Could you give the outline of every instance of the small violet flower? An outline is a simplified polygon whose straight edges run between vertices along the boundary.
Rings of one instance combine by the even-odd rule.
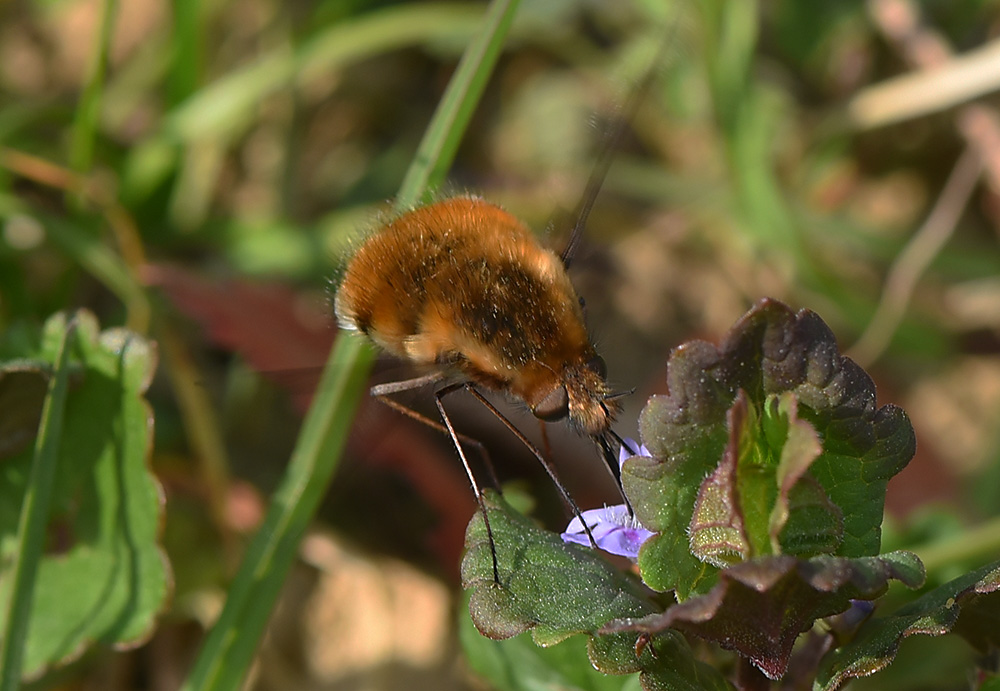
[[[640,525],[624,504],[620,504],[601,508],[582,511],[582,517],[589,527],[598,548],[615,555],[636,559],[641,546],[653,533]],[[590,546],[590,540],[579,517],[574,517],[561,535],[564,542]],[[634,455],[630,449],[638,447],[639,451],[637,455],[651,457],[650,451],[643,445],[638,445],[633,439],[626,439],[627,445],[619,449],[619,466]]]

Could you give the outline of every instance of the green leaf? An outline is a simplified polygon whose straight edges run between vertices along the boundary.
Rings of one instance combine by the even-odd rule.
[[[587,648],[589,664],[608,674],[628,674],[639,672],[643,689],[683,689],[730,688],[717,671],[695,659],[684,638],[675,632],[663,632],[647,640],[629,633],[595,635],[605,624],[619,617],[645,617],[659,610],[638,582],[626,576],[592,550],[563,542],[558,536],[534,525],[530,520],[512,510],[497,494],[488,491],[485,496],[500,580],[494,581],[491,543],[481,514],[472,517],[467,534],[467,550],[462,566],[463,586],[472,590],[468,606],[476,629],[492,639],[508,639],[528,631],[536,645],[545,646],[559,644],[575,634],[587,634],[590,638]],[[507,664],[507,657],[498,661],[481,660],[492,669]],[[576,665],[588,665],[587,661],[578,657]]]
[[[870,675],[886,667],[893,661],[902,639],[917,634],[936,636],[955,631],[982,652],[1000,647],[1000,560],[962,576],[927,593],[899,610],[892,616],[874,619],[866,623],[851,642],[831,653],[824,661],[814,687],[818,691],[833,691],[850,679]]]
[[[640,429],[643,441],[655,458],[636,457],[626,461],[622,469],[623,487],[633,506],[636,518],[645,528],[659,533],[646,541],[640,550],[638,562],[644,583],[657,590],[675,590],[678,599],[684,600],[709,573],[710,567],[696,558],[689,550],[687,531],[702,480],[711,473],[721,457],[729,436],[726,426],[726,415],[734,397],[733,392],[723,389],[704,375],[704,370],[718,359],[714,346],[701,342],[689,342],[678,347],[670,357],[667,378],[671,396],[652,396],[641,414]]]
[[[694,597],[663,612],[639,619],[615,622],[604,628],[603,633],[631,632],[655,635],[672,628],[713,641],[746,657],[769,678],[776,679],[784,675],[792,649],[798,635],[812,626],[815,620],[848,610],[851,600],[872,600],[884,593],[890,579],[899,580],[913,588],[923,582],[923,569],[916,557],[906,552],[896,552],[878,557],[851,559],[823,556],[807,560],[784,556],[765,557],[742,563],[720,572],[718,584],[706,595]]]
[[[528,632],[499,642],[480,635],[468,616],[459,616],[459,638],[468,663],[479,676],[488,680],[491,687],[501,691],[532,691],[542,688],[588,691],[640,691],[639,676],[620,676],[603,674],[587,662],[587,638],[580,636],[572,637],[557,645],[546,647],[536,646]]]
[[[693,654],[684,636],[674,631],[666,631],[650,637],[621,634],[604,635],[591,639],[589,647],[591,660],[597,668],[610,674],[619,674],[639,671],[639,680],[643,691],[729,691],[733,688],[715,668],[697,659]],[[625,668],[608,665],[607,661],[612,660],[619,664],[628,658],[629,663]]]
[[[77,334],[70,363],[77,370],[66,400],[64,423],[58,441],[58,466],[52,493],[43,558],[39,564],[24,659],[24,673],[33,676],[49,665],[73,659],[94,643],[132,647],[152,634],[155,616],[163,608],[172,585],[166,558],[158,543],[163,511],[163,492],[148,467],[152,435],[152,414],[143,396],[155,369],[156,351],[148,341],[122,328],[101,332],[93,316],[83,311],[76,316]],[[33,457],[26,451],[0,465],[0,506],[21,506]],[[11,597],[8,573],[19,557],[8,549],[17,528],[6,511],[0,513],[0,545],[4,545],[0,568],[0,602]],[[66,318],[60,314],[47,321],[38,358],[53,364],[67,328]]]
[[[876,409],[874,383],[858,365],[839,354],[833,334],[817,315],[806,310],[796,313],[778,301],[764,299],[738,321],[718,348],[703,342],[689,342],[673,351],[668,364],[668,396],[652,396],[640,418],[640,432],[654,458],[632,458],[622,466],[623,486],[642,525],[656,533],[641,549],[638,563],[644,581],[655,590],[674,590],[680,601],[711,588],[718,569],[741,560],[779,552],[806,557],[827,553],[851,558],[878,554],[886,484],[914,455],[914,432],[902,410],[891,405]],[[690,555],[680,552],[681,534],[690,534]]]
[[[835,553],[843,537],[843,516],[840,510],[829,498],[820,484],[807,475],[807,471],[822,452],[822,444],[814,428],[807,422],[798,418],[797,400],[788,391],[777,397],[771,397],[768,407],[770,421],[780,420],[784,438],[770,443],[771,448],[781,448],[777,471],[778,496],[770,515],[769,530],[773,553],[806,556]]]
[[[637,582],[624,576],[612,565],[589,549],[564,543],[558,535],[539,528],[507,506],[503,499],[488,492],[489,518],[501,581],[494,583],[491,544],[481,515],[477,514],[470,523],[466,540],[467,552],[463,560],[462,573],[464,587],[473,589],[469,607],[475,625],[486,637],[504,639],[530,629],[536,642],[542,645],[554,644],[574,634],[595,632],[611,619],[649,614],[657,610]]]
[[[39,563],[41,559],[45,527],[49,513],[65,413],[69,376],[69,356],[74,343],[76,324],[64,330],[55,361],[55,372],[43,395],[42,409],[38,414],[38,438],[27,475],[27,482],[18,517],[10,521],[17,524],[16,544],[12,546],[15,554],[10,589],[0,628],[3,634],[0,649],[0,690],[11,691],[20,687],[25,651]]]

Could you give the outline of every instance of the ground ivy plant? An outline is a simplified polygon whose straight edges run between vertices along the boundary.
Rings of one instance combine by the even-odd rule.
[[[61,313],[50,317],[39,334],[0,333],[0,656],[0,689],[20,688],[21,678],[34,679],[51,667],[69,664],[97,644],[123,649],[135,647],[153,635],[156,618],[168,602],[173,578],[159,539],[164,515],[163,491],[148,466],[152,443],[152,412],[145,398],[157,361],[156,345],[123,327],[101,331],[94,315],[82,310],[70,318]],[[8,351],[21,355],[5,360]]]
[[[480,516],[470,523],[463,569],[472,621],[483,635],[500,641],[528,631],[536,644],[546,647],[578,634],[586,635],[589,664],[607,675],[635,675],[643,689],[767,688],[781,678],[785,688],[836,689],[849,679],[874,673],[890,663],[901,638],[914,634],[960,633],[982,651],[998,645],[1000,561],[937,588],[888,616],[872,616],[877,602],[894,580],[913,590],[924,583],[924,568],[915,555],[904,550],[880,554],[881,527],[887,482],[904,468],[915,452],[915,434],[904,411],[893,405],[877,406],[874,384],[865,371],[838,351],[833,333],[813,311],[795,312],[780,302],[763,299],[736,323],[719,346],[695,340],[675,348],[668,362],[669,394],[651,396],[639,419],[641,443],[621,455],[622,485],[629,504],[583,512],[600,549],[632,560],[633,569],[621,569],[592,548],[576,518],[561,536],[545,531],[511,509],[499,495],[489,495],[488,504],[500,579],[494,580],[491,548]],[[481,655],[465,636],[473,665]],[[594,688],[627,688],[634,676],[615,686],[590,685]]]

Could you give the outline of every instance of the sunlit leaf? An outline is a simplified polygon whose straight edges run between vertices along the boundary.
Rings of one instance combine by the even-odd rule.
[[[778,301],[762,300],[736,323],[718,347],[697,340],[678,347],[669,358],[667,381],[670,394],[651,397],[639,420],[643,441],[655,458],[632,458],[623,465],[623,485],[641,525],[658,533],[644,543],[638,559],[643,580],[656,590],[674,590],[680,600],[711,589],[718,568],[746,559],[780,553],[804,557],[826,554],[848,557],[874,556],[879,550],[886,482],[906,465],[915,450],[914,432],[903,410],[891,405],[877,408],[873,381],[855,362],[839,354],[833,334],[817,315],[805,309],[796,313]],[[690,555],[681,551],[679,535],[690,532]]]
[[[116,328],[101,333],[93,315],[78,314],[77,346],[71,360],[79,370],[67,399],[45,554],[39,567],[24,663],[25,674],[36,674],[48,665],[72,660],[94,643],[131,647],[151,635],[156,615],[163,607],[172,585],[169,568],[158,542],[163,514],[163,492],[147,466],[152,440],[152,413],[143,396],[156,366],[156,351],[149,342],[131,332]],[[27,449],[0,467],[0,505],[20,507],[32,454]],[[0,603],[9,597],[9,580],[4,577],[16,556],[9,553],[10,538],[18,528],[7,511],[0,513],[0,543],[4,551],[0,565]],[[61,314],[47,322],[39,351],[31,356],[52,363],[67,323]]]
[[[499,582],[494,582],[492,554],[485,525],[479,513],[471,520],[467,537],[467,553],[462,565],[463,585],[472,590],[469,605],[472,621],[480,632],[493,639],[507,639],[530,630],[534,643],[544,646],[559,644],[577,633],[591,636],[587,649],[589,660],[578,658],[577,665],[591,665],[608,674],[638,673],[644,689],[728,689],[728,685],[717,671],[695,659],[684,638],[675,632],[664,632],[640,644],[637,633],[594,635],[604,624],[618,617],[638,617],[658,611],[638,582],[622,572],[591,550],[563,542],[558,535],[539,528],[492,493],[487,493],[488,516],[496,551]]]

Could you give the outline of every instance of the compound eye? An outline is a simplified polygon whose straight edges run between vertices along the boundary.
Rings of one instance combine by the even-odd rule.
[[[603,381],[607,376],[607,370],[605,361],[600,355],[596,355],[585,363],[585,367],[598,375]]]
[[[568,395],[565,386],[559,386],[554,389],[538,404],[534,408],[532,412],[537,418],[547,421],[555,421],[565,418],[568,414]]]

